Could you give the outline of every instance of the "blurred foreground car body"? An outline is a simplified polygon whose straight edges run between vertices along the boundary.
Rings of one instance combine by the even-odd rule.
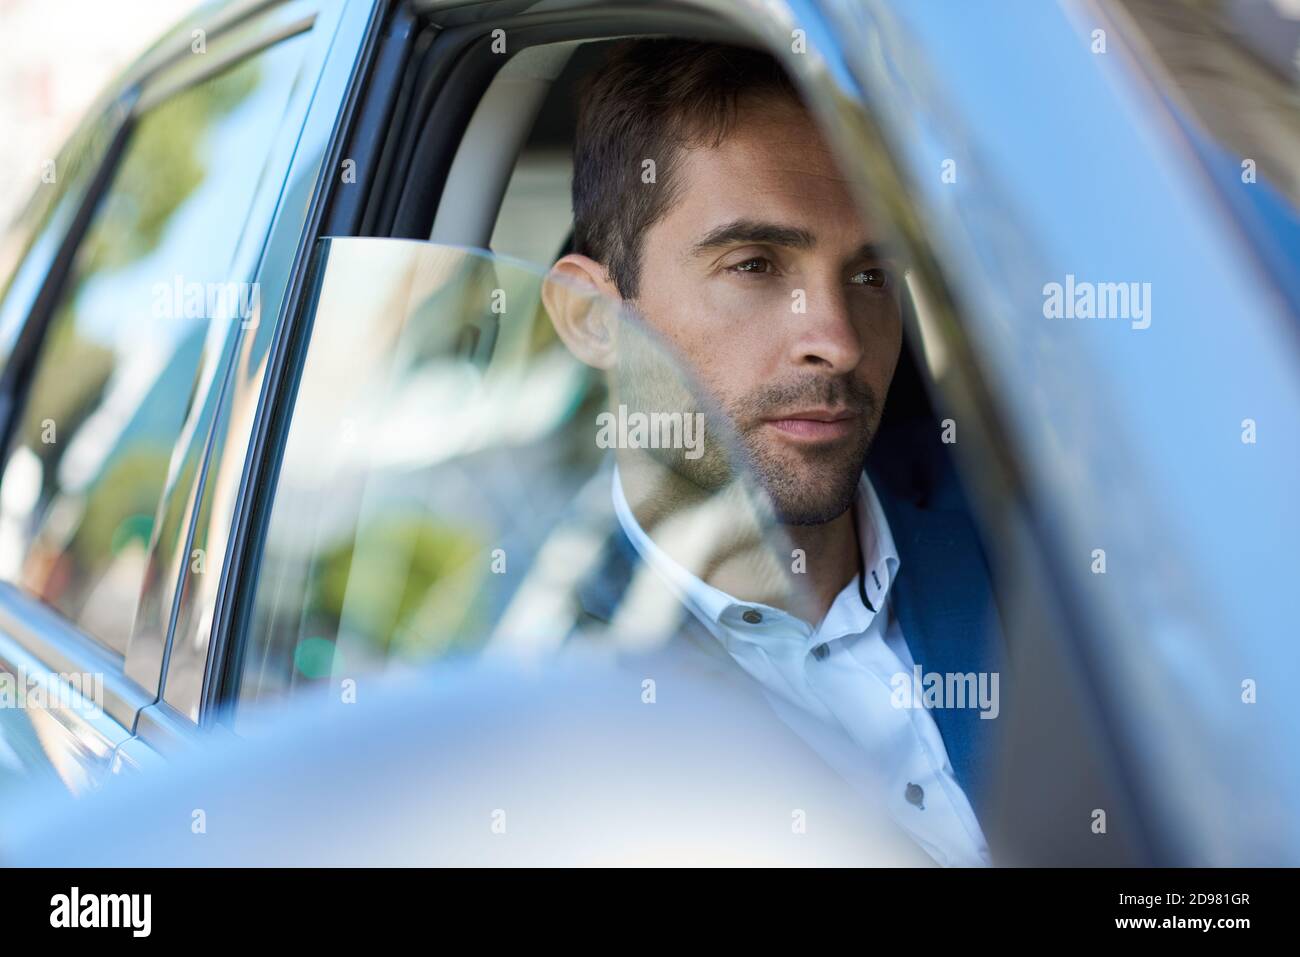
[[[248,702],[274,703],[308,684],[340,685],[396,661],[438,661],[481,651],[533,660],[570,640],[558,580],[595,559],[601,536],[569,521],[594,461],[572,445],[574,421],[597,407],[597,387],[559,360],[541,322],[513,335],[462,306],[486,268],[525,303],[566,240],[568,192],[564,147],[573,80],[608,37],[668,33],[754,44],[779,55],[824,127],[867,207],[892,226],[911,263],[907,356],[887,413],[955,424],[953,448],[988,546],[1016,680],[1005,685],[992,846],[1005,863],[1300,864],[1300,742],[1296,730],[1300,436],[1300,126],[1294,73],[1254,54],[1262,13],[1248,4],[852,2],[292,2],[207,7],[160,42],[108,95],[58,160],[59,182],[43,189],[0,248],[0,418],[6,445],[0,494],[0,661],[10,674],[50,674],[43,706],[0,710],[0,796],[20,801],[37,778],[79,794],[108,787],[126,797],[94,827],[140,827],[153,799],[139,782],[117,791],[122,771],[160,774],[161,757],[190,751],[210,727],[242,727]],[[1051,284],[1147,288],[1145,312],[1119,318],[1051,317],[1044,299]],[[419,298],[391,280],[406,256],[492,249],[431,278]],[[312,735],[308,718],[289,725],[325,769],[343,717]],[[212,758],[212,768],[256,778],[260,752]],[[324,858],[304,848],[276,861],[382,862],[367,852]],[[382,752],[396,758],[418,747],[419,730],[407,727]],[[496,578],[479,574],[499,546],[515,564]],[[1207,56],[1219,70],[1208,78],[1187,67]],[[82,708],[71,683],[104,708]]]
[[[636,675],[588,665],[527,674],[479,666],[382,682],[353,705],[317,693],[296,702],[250,742],[229,736],[192,752],[155,777],[127,779],[84,799],[40,797],[15,808],[4,829],[5,863],[14,866],[662,866],[924,866],[933,863],[881,816],[865,813],[861,801],[793,739],[773,738],[772,718],[687,678],[651,709],[623,688]]]

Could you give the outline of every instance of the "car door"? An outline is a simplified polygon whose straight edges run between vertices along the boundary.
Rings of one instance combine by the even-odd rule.
[[[820,2],[873,122],[833,124],[848,148],[868,155],[885,145],[895,174],[877,183],[877,202],[906,205],[897,214],[931,250],[916,262],[948,295],[919,301],[917,331],[931,376],[952,405],[956,450],[985,500],[982,512],[999,559],[1004,610],[1019,647],[1018,718],[1007,730],[1004,831],[1022,843],[1021,860],[1088,859],[1114,843],[1116,821],[1142,822],[1134,842],[1139,859],[1203,864],[1294,862],[1300,849],[1294,815],[1298,764],[1292,696],[1254,700],[1260,674],[1288,689],[1297,678],[1293,645],[1296,592],[1277,572],[1295,565],[1297,442],[1254,443],[1251,423],[1267,420],[1289,437],[1300,434],[1300,363],[1295,346],[1295,77],[1264,68],[1229,17],[1281,20],[1279,5],[1113,2],[982,4],[881,4]],[[1143,309],[1056,312],[1051,296],[1074,282],[1150,293]],[[1097,778],[1118,783],[1120,793],[1098,800]],[[1225,105],[1246,96],[1259,115]]]
[[[285,543],[274,513],[295,507],[293,496],[276,499],[278,484],[305,476],[310,480],[310,442],[282,461],[301,410],[294,410],[300,375],[306,383],[327,257],[366,255],[393,240],[482,248],[489,243],[504,185],[502,150],[513,150],[528,136],[509,103],[527,106],[564,65],[541,56],[512,76],[488,54],[504,28],[508,52],[623,33],[690,32],[776,52],[797,80],[847,168],[858,174],[862,203],[893,225],[911,263],[908,341],[947,430],[996,566],[994,579],[1019,675],[1006,685],[1001,838],[1014,861],[1175,862],[1226,860],[1217,830],[1229,815],[1243,822],[1230,848],[1258,853],[1278,794],[1293,793],[1295,753],[1278,704],[1245,711],[1238,682],[1258,673],[1287,674],[1295,667],[1279,641],[1292,591],[1273,587],[1266,601],[1253,600],[1253,577],[1287,564],[1277,529],[1294,529],[1294,453],[1274,445],[1265,470],[1236,458],[1214,475],[1233,490],[1233,508],[1250,510],[1249,529],[1283,517],[1266,537],[1273,559],[1263,569],[1246,560],[1245,538],[1227,514],[1216,513],[1216,481],[1203,481],[1195,467],[1203,461],[1182,415],[1195,408],[1198,423],[1221,412],[1205,405],[1203,384],[1215,378],[1214,314],[1192,295],[1187,263],[1202,264],[1245,314],[1226,387],[1232,405],[1258,408],[1292,435],[1297,394],[1289,327],[1275,268],[1239,241],[1239,221],[1199,190],[1207,171],[1176,135],[1167,108],[1131,51],[1141,42],[1105,5],[1020,3],[1018,31],[1004,31],[991,6],[828,1],[808,4],[534,4],[516,21],[511,7],[459,2],[418,4],[419,37],[407,48],[411,22],[391,18],[385,40],[403,55],[374,77],[402,74],[418,57],[423,68],[388,81],[388,95],[359,113],[347,146],[330,145],[331,164],[378,142],[375,167],[358,162],[359,196],[334,184],[335,210],[353,205],[329,233],[350,241],[295,245],[291,302],[273,333],[245,339],[253,360],[242,362],[224,401],[232,407],[209,464],[194,542],[208,548],[208,577],[192,576],[178,616],[172,663],[191,676],[147,712],[164,737],[168,727],[218,723],[246,691],[290,689],[335,674],[335,654],[314,629],[345,621],[404,621],[420,610],[449,614],[448,605],[423,604],[404,592],[407,572],[418,571],[426,588],[447,573],[440,561],[465,552],[446,529],[406,529],[379,519],[363,555],[406,555],[413,563],[386,581],[394,619],[372,618],[374,603],[347,604],[354,552],[320,549],[313,588],[302,577],[267,575],[269,550]],[[1152,281],[1181,322],[1055,323],[1044,311],[1044,287],[1092,273],[1097,281]],[[1232,565],[1239,587],[1228,592],[1214,586],[1221,563],[1188,559],[1214,553],[1207,528],[1243,560]],[[259,590],[283,587],[281,611],[259,617]],[[1010,90],[1023,99],[1023,110],[996,108]],[[490,81],[501,71],[514,85],[490,96]],[[1213,807],[1194,802],[1212,781]],[[466,494],[486,495],[486,482],[468,483]],[[349,434],[343,418],[334,422],[337,441]]]
[[[198,711],[184,703],[196,698],[208,672],[206,639],[198,644],[194,636],[211,626],[210,609],[201,610],[200,601],[217,588],[228,550],[242,548],[242,540],[230,525],[213,525],[214,513],[225,516],[231,485],[236,489],[244,467],[248,429],[264,413],[246,382],[262,382],[268,355],[286,331],[285,314],[297,301],[311,236],[336,185],[345,186],[355,178],[355,159],[345,154],[338,130],[366,86],[367,70],[384,39],[386,7],[368,0],[310,3],[304,11],[294,3],[272,8],[284,17],[292,13],[312,21],[303,65],[276,149],[283,173],[268,184],[271,192],[250,274],[259,293],[258,320],[242,324],[240,337],[231,344],[231,360],[209,412],[209,436],[201,458],[187,475],[185,504],[176,515],[177,536],[182,542],[168,568],[170,602],[156,602],[152,648],[161,672],[155,701],[141,711],[134,735],[117,753],[125,765],[138,766],[156,760],[158,753],[184,746],[198,730]]]
[[[272,224],[281,213],[287,178],[324,62],[336,38],[342,5],[293,2],[210,9],[179,25],[132,70],[58,162],[66,179],[55,195],[32,203],[31,241],[4,296],[3,471],[1,478],[0,660],[11,679],[14,705],[3,710],[0,752],[10,779],[53,773],[75,792],[97,786],[120,765],[117,749],[131,737],[140,712],[159,696],[180,568],[202,569],[203,556],[188,549],[193,485],[206,459],[214,415],[242,339],[255,329],[267,307],[258,270]]]
[[[376,167],[358,173],[371,195],[319,245],[301,310],[269,359],[268,378],[252,377],[237,385],[232,400],[262,404],[251,428],[235,431],[235,448],[252,438],[243,475],[215,473],[206,491],[217,504],[201,513],[207,536],[232,535],[219,582],[207,577],[175,645],[207,670],[202,687],[177,685],[156,711],[180,724],[169,708],[207,725],[238,724],[243,704],[268,700],[326,680],[350,682],[371,669],[473,651],[555,649],[569,634],[562,595],[600,560],[600,535],[569,539],[560,520],[564,500],[585,501],[582,464],[544,450],[573,450],[580,425],[572,417],[591,410],[596,392],[557,361],[558,398],[546,392],[547,329],[512,339],[538,366],[525,363],[498,384],[503,406],[535,415],[525,452],[511,445],[520,436],[486,421],[462,463],[409,422],[412,448],[368,472],[367,462],[392,421],[406,421],[399,398],[446,363],[473,365],[475,342],[488,354],[504,341],[456,303],[473,300],[483,274],[496,273],[506,300],[530,302],[546,263],[516,264],[486,256],[467,263],[452,250],[484,247],[510,231],[498,215],[503,197],[520,196],[511,168],[548,87],[567,69],[567,45],[636,32],[682,32],[765,46],[784,58],[822,120],[854,138],[837,144],[861,176],[907,192],[886,176],[890,146],[866,136],[872,113],[846,67],[854,52],[828,32],[832,11],[801,7],[800,28],[838,63],[833,72],[799,56],[785,17],[699,3],[690,18],[655,3],[620,8],[621,18],[603,18],[595,6],[564,4],[551,21],[499,20],[493,4],[431,4],[396,102],[371,113],[392,118]],[[1120,805],[1114,777],[1086,733],[1094,702],[1083,693],[1063,709],[1058,734],[1069,739],[1085,802]],[[405,327],[402,301],[374,316],[368,311],[408,286],[411,262],[472,277],[449,285],[418,318],[432,324],[469,325],[463,343]],[[970,446],[1004,456],[1002,442],[977,431],[978,406],[950,368],[926,368],[927,379],[954,390],[950,407],[969,411]],[[428,429],[462,430],[477,412],[469,399],[434,407]],[[942,277],[917,275],[917,323],[932,323]],[[1103,859],[1122,860],[1137,847],[1131,824],[1119,824]],[[1035,608],[1020,632],[1049,627],[1069,635],[1053,612]],[[883,213],[907,241],[913,214],[897,203]],[[501,578],[481,574],[493,542],[503,543]],[[526,504],[529,476],[548,489],[548,508]],[[1033,562],[1035,542],[1007,537],[1012,555]],[[351,302],[367,276],[377,280],[372,303]],[[910,330],[912,348],[921,359],[930,324]],[[495,30],[504,30],[510,56],[495,55]],[[1069,851],[1083,859],[1089,851],[1072,834]],[[537,606],[553,612],[531,621],[522,609]],[[328,262],[350,281],[331,280]]]

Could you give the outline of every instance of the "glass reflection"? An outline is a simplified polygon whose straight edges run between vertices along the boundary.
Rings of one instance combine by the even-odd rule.
[[[694,622],[670,575],[643,562],[623,531],[616,510],[630,507],[650,539],[676,565],[744,600],[799,610],[801,597],[765,497],[733,454],[734,437],[688,376],[636,318],[620,306],[526,264],[460,248],[393,241],[329,239],[312,336],[282,463],[243,658],[241,702],[405,663],[470,654],[533,658],[555,653],[644,654],[663,648]],[[603,371],[578,360],[557,335],[547,309],[616,328],[624,362]]]
[[[304,37],[287,41],[173,96],[142,117],[130,136],[123,159],[85,237],[43,343],[9,452],[0,493],[0,575],[25,587],[114,650],[125,653],[146,568],[155,519],[175,450],[191,407],[213,380],[215,364],[237,318],[248,308],[247,285],[229,275],[252,199],[303,52]]]

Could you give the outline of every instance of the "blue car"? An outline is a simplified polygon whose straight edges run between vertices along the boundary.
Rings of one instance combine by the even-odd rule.
[[[183,767],[246,795],[305,786],[308,765],[269,758],[296,748],[337,785],[360,835],[402,807],[371,801],[386,769],[437,786],[420,753],[438,748],[464,788],[493,734],[483,700],[514,701],[518,721],[552,724],[556,742],[591,728],[571,712],[585,687],[616,729],[640,720],[609,702],[610,661],[650,661],[681,621],[635,553],[627,556],[628,607],[597,622],[577,595],[610,561],[607,458],[591,434],[611,385],[568,352],[545,315],[551,264],[572,247],[571,153],[580,83],[622,37],[675,35],[757,48],[777,56],[822,129],[863,211],[885,226],[906,265],[903,348],[885,418],[942,437],[984,552],[1005,647],[981,821],[996,863],[1039,865],[1300,865],[1300,262],[1300,76],[1293,56],[1298,24],[1267,4],[1081,0],[952,3],[939,0],[237,0],[204,6],[162,38],[102,96],[0,244],[0,728],[0,803],[65,792],[74,807],[112,806],[74,833],[110,842],[92,861],[187,862],[179,843],[145,856],[151,789]],[[319,819],[296,821],[285,861],[411,862],[412,845],[390,835],[325,858],[311,850]],[[739,720],[755,751],[719,743],[731,758],[803,768],[798,749]],[[906,859],[907,849],[868,840],[826,849],[825,861]],[[637,664],[623,674],[637,702],[662,692],[672,665]],[[515,860],[608,860],[608,844],[576,857],[570,843],[530,846]],[[8,814],[0,840],[49,850],[42,824]],[[263,817],[222,861],[249,861],[278,824]],[[707,706],[708,680],[672,723],[685,742]],[[536,683],[492,668],[569,667],[561,684]],[[706,550],[726,549],[735,525],[693,525]],[[780,529],[759,513],[750,533],[780,555]],[[447,860],[508,860],[474,844]],[[709,766],[693,741],[678,772]],[[339,703],[365,705],[365,722],[348,725]],[[573,779],[600,781],[589,763]]]

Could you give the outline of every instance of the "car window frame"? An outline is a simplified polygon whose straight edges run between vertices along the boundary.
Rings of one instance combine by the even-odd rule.
[[[506,29],[513,40],[512,55],[531,45],[613,38],[630,32],[650,35],[666,31],[720,37],[726,27],[748,38],[752,33],[743,15],[724,6],[714,9],[635,9],[597,2],[586,8],[546,12],[532,17],[528,11],[504,14],[490,3],[458,4],[453,11],[431,3],[413,4],[430,28],[416,35],[426,60],[413,84],[403,72],[397,107],[413,111],[399,130],[390,129],[377,161],[390,181],[388,190],[373,190],[363,204],[349,206],[346,220],[364,235],[426,239],[442,190],[441,180],[409,196],[405,173],[422,153],[434,158],[419,167],[445,171],[452,162],[473,111],[504,58],[490,53],[492,29]],[[198,712],[201,727],[231,726],[240,675],[233,661],[250,621],[253,588],[246,567],[256,568],[270,512],[269,494],[287,426],[280,420],[306,351],[309,292],[320,277],[303,263],[297,278],[290,320],[283,323],[283,340],[269,356],[265,380],[259,383],[257,420],[232,515],[217,522],[231,529],[232,542],[221,571],[221,583],[208,637],[208,668]],[[315,243],[305,243],[299,254],[315,262],[320,253]],[[437,138],[428,131],[449,122],[455,134]],[[340,144],[350,129],[350,117],[340,122]]]
[[[959,456],[962,476],[986,476],[971,496],[1008,523],[1007,546],[1022,567],[1045,546],[1037,527],[1025,520],[1018,461],[985,376],[955,321],[959,305],[919,225],[918,209],[909,198],[887,210],[908,234],[909,252],[920,267],[917,281],[924,295],[920,314],[908,319],[908,338],[923,366],[928,345],[942,339],[949,349],[950,372],[941,383],[924,367],[921,372],[938,408],[962,408],[968,436]],[[701,18],[712,18],[712,27],[731,27],[733,43],[741,36],[774,54],[806,92],[818,94],[820,126],[840,134],[835,146],[840,156],[856,156],[845,144],[866,150],[874,179],[897,184],[899,197],[906,179],[885,135],[872,121],[872,101],[857,88],[847,61],[850,53],[829,33],[815,38],[826,47],[818,59],[794,55],[785,32],[786,20],[752,0],[732,4],[691,0],[687,22],[697,29],[674,29],[664,8],[647,9],[665,33],[701,32]],[[437,146],[438,163],[417,165],[445,172],[459,148],[465,125],[495,70],[484,70],[465,60],[493,29],[504,27],[519,51],[521,33],[489,5],[427,0],[419,6],[426,11],[447,10],[447,29],[433,43],[448,48],[448,62],[433,65],[443,82],[437,100],[424,106],[426,116],[457,120],[456,133]],[[201,721],[232,727],[240,672],[233,665],[235,648],[245,640],[255,589],[254,574],[243,572],[224,594],[234,609],[213,628],[211,643],[219,658],[210,657],[212,689],[205,692]],[[255,567],[265,533],[286,424],[268,415],[267,431],[257,436],[257,476],[241,488],[241,509],[252,509],[254,532],[238,559]],[[436,213],[442,183],[436,177],[415,193],[399,188],[396,209],[390,201],[371,222],[377,234],[425,241]],[[534,43],[605,39],[606,5],[594,2],[567,8],[563,17],[537,16]],[[393,168],[412,168],[426,138],[418,128],[405,130],[405,145]],[[299,313],[293,350],[278,359],[289,369],[300,369],[307,338],[300,327],[311,320]],[[1070,613],[1053,594],[1032,612],[1071,628]],[[261,402],[292,405],[292,373],[282,382],[280,395],[262,393]],[[1003,617],[1012,597],[994,581],[994,598]],[[822,2],[809,5],[823,17],[823,28],[832,21]],[[641,33],[618,20],[617,36]],[[978,521],[983,540],[990,542],[990,527]],[[1043,575],[1046,596],[1057,584]],[[1114,806],[1128,806],[1124,795],[1115,795]],[[1085,693],[1081,701],[1087,708],[1094,704]]]
[[[258,397],[285,326],[283,317],[296,308],[305,276],[306,257],[328,201],[342,177],[343,131],[358,102],[389,5],[381,0],[344,0],[340,3],[311,0],[316,17],[311,50],[304,66],[302,89],[295,93],[292,128],[288,133],[290,163],[276,202],[268,233],[262,238],[255,278],[261,289],[261,318],[235,340],[204,447],[201,465],[185,492],[188,497],[185,555],[198,543],[212,543],[204,575],[223,583],[228,575],[229,556],[243,549],[240,527],[224,506],[239,499],[228,494],[231,483],[240,488],[248,456],[247,419],[260,420],[264,412]],[[202,723],[192,716],[199,706],[180,708],[167,692],[177,662],[172,656],[178,627],[195,622],[206,635],[217,631],[210,606],[195,586],[198,576],[187,563],[181,563],[157,698],[136,717],[135,738],[158,751],[168,751],[193,738]],[[211,641],[203,641],[205,689],[210,669]]]
[[[56,309],[67,288],[73,264],[101,202],[111,187],[139,119],[168,98],[193,87],[282,41],[311,30],[318,4],[288,0],[275,4],[240,5],[234,10],[222,10],[207,20],[191,18],[169,33],[144,59],[149,65],[128,70],[128,86],[107,95],[109,105],[98,123],[108,125],[108,143],[64,231],[38,290],[27,308],[0,381],[0,437],[7,458],[12,431],[23,406]],[[0,660],[35,660],[52,673],[93,671],[104,675],[103,712],[112,725],[88,721],[81,730],[106,741],[112,754],[134,733],[140,713],[159,698],[164,671],[160,669],[151,686],[130,675],[132,648],[122,657],[57,612],[10,583],[0,585],[0,619],[8,629],[0,635]],[[196,69],[187,55],[197,23],[207,24],[204,40],[213,57]],[[234,352],[228,349],[212,373],[219,384],[227,377]],[[37,247],[33,241],[15,267],[15,275],[24,268]],[[209,428],[190,438],[200,450],[207,450]],[[157,506],[163,510],[168,494],[188,496],[188,488],[168,488]],[[292,12],[286,23],[284,10]]]

